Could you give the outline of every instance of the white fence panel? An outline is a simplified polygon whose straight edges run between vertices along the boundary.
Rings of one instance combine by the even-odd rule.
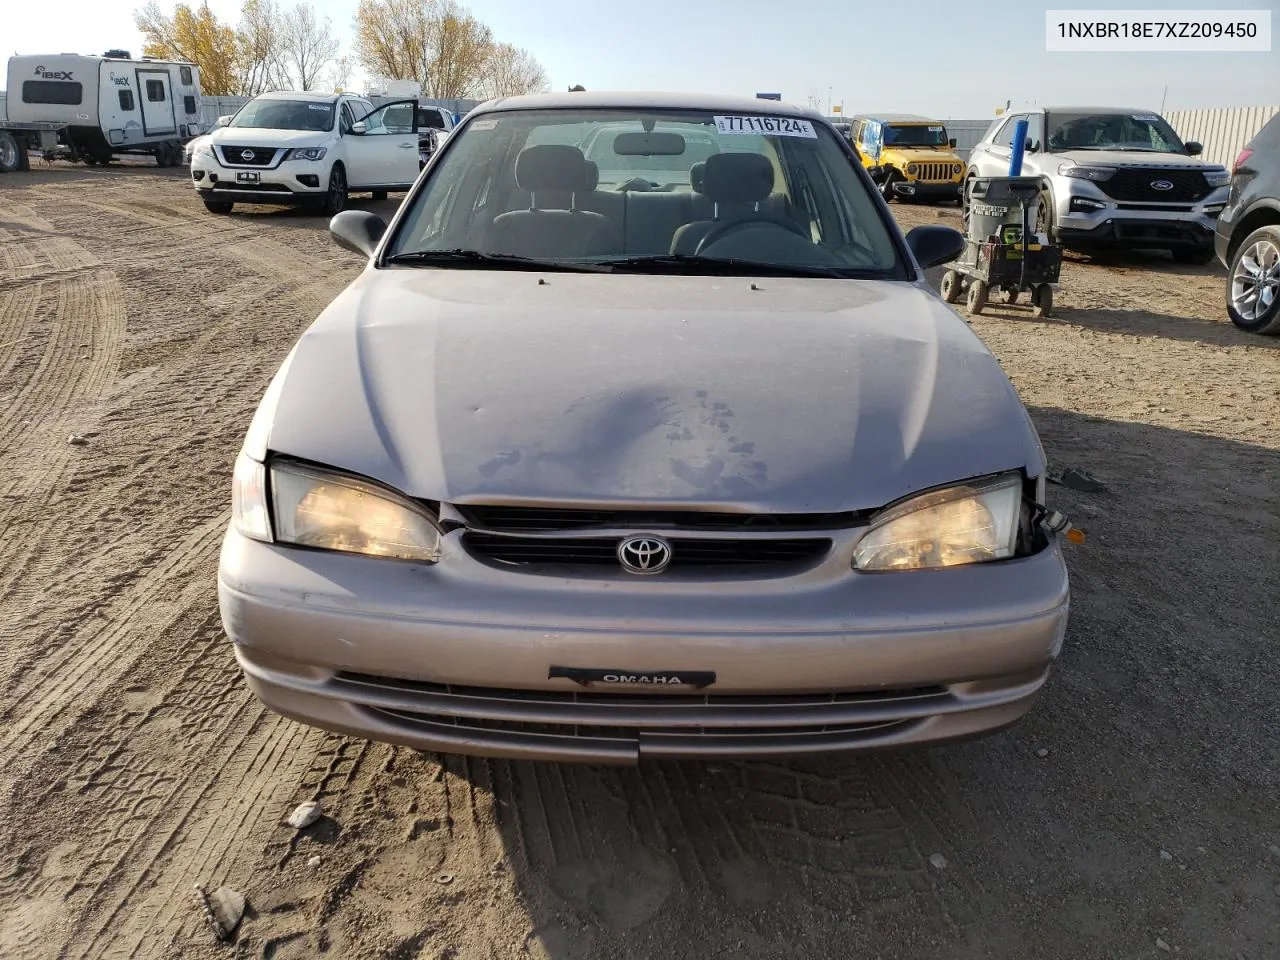
[[[1184,140],[1198,141],[1204,145],[1203,157],[1210,162],[1220,163],[1230,169],[1240,151],[1255,134],[1274,116],[1280,112],[1280,104],[1274,106],[1215,108],[1167,113],[1166,118]]]

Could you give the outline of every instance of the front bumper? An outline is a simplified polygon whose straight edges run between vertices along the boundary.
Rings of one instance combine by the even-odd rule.
[[[249,167],[227,167],[205,154],[193,156],[190,167],[193,184],[202,199],[244,203],[261,203],[286,205],[309,203],[322,199],[327,191],[330,163],[301,160],[286,161],[273,168]],[[258,179],[245,181],[243,175]]]
[[[990,565],[916,574],[855,575],[839,560],[803,576],[768,580],[662,582],[542,576],[494,569],[447,545],[443,562],[429,567],[289,548],[251,541],[230,530],[224,542],[219,577],[221,617],[251,689],[267,706],[281,714],[329,730],[426,750],[529,759],[632,763],[643,757],[776,756],[933,743],[981,735],[1009,726],[1031,707],[1062,644],[1070,601],[1066,570],[1056,544],[1034,557]],[[580,685],[549,676],[551,666],[624,671],[715,671],[716,683],[702,690]]]
[[[1085,226],[1061,225],[1058,229],[1059,240],[1067,244],[1122,246],[1127,248],[1164,249],[1204,247],[1213,243],[1213,226],[1199,220],[1117,217],[1107,217],[1100,222]]]
[[[939,199],[958,200],[961,195],[961,183],[930,183],[906,180],[894,181],[893,188],[896,195],[921,199]]]
[[[1113,199],[1092,182],[1058,176],[1054,179],[1055,221],[1060,242],[1071,244],[1160,249],[1205,247],[1211,245],[1218,217],[1226,202],[1228,187],[1217,187],[1196,204],[1178,204],[1120,201]]]

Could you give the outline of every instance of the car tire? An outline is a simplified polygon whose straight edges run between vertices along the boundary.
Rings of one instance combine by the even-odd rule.
[[[1046,283],[1037,286],[1032,293],[1033,315],[1038,318],[1044,318],[1049,316],[1052,310],[1053,302],[1053,291],[1051,286]]]
[[[886,202],[892,201],[896,195],[893,185],[900,179],[896,171],[889,169],[884,175],[884,179],[880,185],[880,191],[882,196]]]
[[[388,191],[373,191],[371,195],[374,202],[381,202],[387,200],[388,196]]]
[[[231,213],[234,205],[233,202],[209,200],[203,200],[204,205],[208,211],[215,214],[224,215]]]
[[[0,172],[7,173],[19,171],[20,166],[20,149],[18,141],[12,134],[5,131],[0,131]]]
[[[1013,305],[1017,303],[1019,298],[1020,292],[1018,288],[1014,287],[1005,287],[1001,289],[1001,300],[1004,304]]]
[[[340,164],[334,164],[331,170],[327,192],[321,204],[320,212],[329,217],[335,216],[346,208],[348,197],[347,182],[344,167]]]
[[[1055,220],[1053,208],[1053,199],[1048,190],[1042,190],[1037,203],[1033,229],[1036,234],[1043,234],[1047,237],[1050,244],[1056,244],[1055,231]]]
[[[1217,257],[1213,246],[1197,246],[1199,247],[1181,248],[1172,249],[1171,253],[1174,261],[1179,264],[1200,266],[1208,264]]]
[[[972,315],[978,315],[982,313],[988,303],[988,286],[986,282],[981,280],[973,280],[968,289],[966,299],[966,308],[968,313]]]
[[[1248,332],[1267,335],[1280,335],[1280,225],[1268,225],[1252,232],[1238,245],[1231,258],[1226,286],[1226,304],[1229,317],[1235,326]]]
[[[962,279],[960,274],[953,270],[948,270],[943,275],[940,285],[940,295],[945,302],[953,304],[960,300]]]

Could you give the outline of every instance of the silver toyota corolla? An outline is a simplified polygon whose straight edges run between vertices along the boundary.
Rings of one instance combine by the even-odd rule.
[[[921,268],[953,260],[963,244],[955,230],[928,225],[903,236],[846,142],[819,114],[764,100],[581,92],[499,100],[474,110],[438,153],[389,225],[367,212],[345,211],[330,224],[337,242],[370,258],[365,270],[305,331],[266,390],[234,468],[233,516],[218,570],[222,620],[251,689],[274,711],[322,728],[423,749],[494,756],[629,763],[644,757],[773,756],[942,742],[991,732],[1017,721],[1036,700],[1064,638],[1070,591],[1054,522],[1044,506],[1045,457],[1027,413],[990,351],[927,287]],[[580,149],[607,129],[611,149]]]

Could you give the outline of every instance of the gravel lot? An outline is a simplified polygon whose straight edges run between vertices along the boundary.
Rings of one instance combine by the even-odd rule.
[[[61,164],[0,178],[0,882],[0,955],[16,958],[183,957],[504,958],[1100,958],[1181,957],[1267,960],[1280,956],[1280,711],[1276,707],[1280,621],[1280,341],[1244,335],[1223,321],[1221,268],[1180,268],[1162,257],[1067,262],[1053,319],[997,306],[974,322],[1029,403],[1053,464],[1090,469],[1109,489],[1091,495],[1051,486],[1052,500],[1090,534],[1070,551],[1074,614],[1062,661],[1040,705],[1025,722],[1000,736],[944,750],[780,764],[655,764],[637,769],[538,766],[437,757],[327,735],[266,714],[246,691],[221,631],[214,592],[218,548],[228,513],[229,468],[262,388],[298,334],[361,266],[327,239],[323,219],[266,209],[220,218],[206,214],[181,172],[140,165],[93,171]],[[234,946],[217,945],[191,892],[195,882],[243,890],[251,904]],[[326,816],[299,834],[282,821],[299,801],[321,801]],[[894,205],[903,223],[958,222],[956,210]]]

